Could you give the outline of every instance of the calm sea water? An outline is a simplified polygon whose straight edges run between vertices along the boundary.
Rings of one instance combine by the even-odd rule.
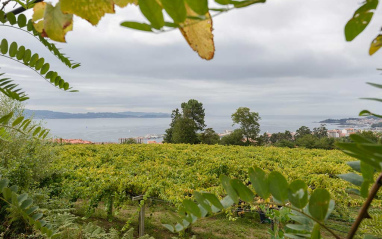
[[[118,138],[124,138],[144,136],[150,134],[155,134],[159,135],[164,134],[171,121],[171,118],[145,119],[132,118],[118,119],[52,119],[44,120],[47,128],[51,129],[51,135],[59,138],[72,139],[81,139],[96,142],[118,142]],[[343,116],[339,117],[329,116],[309,116],[287,115],[289,116],[263,115],[260,124],[261,132],[268,132],[272,133],[279,132],[283,132],[286,130],[294,131],[301,126],[307,126],[313,129],[321,124],[317,122],[328,118],[347,118]],[[233,130],[231,117],[206,117],[206,121],[207,127],[213,128],[217,133],[221,133],[225,130]],[[336,125],[327,125],[328,129],[336,128]]]

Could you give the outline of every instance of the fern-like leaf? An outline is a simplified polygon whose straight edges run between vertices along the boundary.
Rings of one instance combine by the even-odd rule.
[[[6,202],[12,211],[17,213],[23,217],[25,221],[26,221],[32,226],[43,234],[50,238],[54,237],[54,232],[50,228],[52,227],[42,219],[42,214],[37,211],[38,207],[33,205],[33,199],[29,198],[27,194],[17,194],[17,186],[8,187],[9,181],[8,179],[0,179],[0,200]]]
[[[71,90],[69,83],[60,77],[56,71],[50,71],[50,64],[45,62],[45,59],[41,57],[36,53],[32,54],[32,52],[30,49],[26,49],[23,45],[19,47],[17,43],[13,42],[9,44],[6,39],[2,39],[0,46],[0,56],[6,57],[19,63],[25,65],[34,71],[53,85],[58,88],[62,90],[71,92],[75,92],[75,90]]]
[[[14,112],[11,112],[3,116],[0,116],[0,139],[3,140],[8,141],[10,140],[9,131],[14,131],[20,133],[24,135],[29,135],[35,138],[41,139],[45,139],[49,133],[49,130],[33,124],[31,119],[25,119],[25,117],[24,116],[14,117]]]
[[[80,63],[75,62],[66,57],[64,53],[60,52],[56,45],[50,42],[43,37],[42,37],[40,33],[36,31],[31,20],[27,20],[27,17],[23,14],[19,14],[17,18],[13,13],[6,13],[0,10],[0,22],[0,26],[14,28],[28,33],[34,37],[38,40],[54,55],[62,62],[67,66],[72,69],[74,69],[80,66]]]
[[[8,78],[4,78],[0,79],[0,92],[12,99],[19,101],[24,101],[30,98],[20,89],[19,89],[17,84],[13,83],[13,81]],[[4,75],[4,73],[0,73],[0,77]]]

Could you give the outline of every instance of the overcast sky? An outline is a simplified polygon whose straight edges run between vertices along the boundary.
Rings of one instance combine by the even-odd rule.
[[[7,72],[9,77],[17,81],[31,98],[27,103],[27,108],[34,109],[73,112],[115,112],[124,111],[169,112],[191,98],[201,101],[205,106],[207,115],[231,115],[239,106],[244,106],[263,115],[313,115],[356,116],[361,109],[378,110],[380,104],[358,99],[362,97],[378,97],[382,92],[365,84],[365,82],[381,83],[382,77],[376,68],[381,68],[382,50],[371,57],[367,54],[370,42],[379,32],[382,20],[382,14],[377,14],[365,31],[352,42],[345,42],[343,31],[345,25],[361,2],[357,0],[270,0],[265,4],[260,4],[223,14],[214,19],[214,31],[216,50],[215,58],[211,61],[202,60],[188,45],[178,30],[160,34],[146,33],[123,28],[118,25],[125,20],[145,21],[135,6],[130,6],[124,9],[117,9],[117,13],[103,18],[97,27],[93,27],[86,21],[75,18],[74,31],[67,34],[67,44],[59,44],[65,53],[76,61],[81,62],[82,66],[74,70],[65,67],[31,36],[16,30],[0,28],[2,37],[6,36],[10,40],[15,40],[40,53],[51,63],[51,69],[58,71],[79,93],[69,93],[58,90],[51,86],[35,73],[22,65],[0,57],[1,72]]]

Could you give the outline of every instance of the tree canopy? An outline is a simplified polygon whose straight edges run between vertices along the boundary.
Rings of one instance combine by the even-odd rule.
[[[253,142],[257,137],[260,131],[260,125],[258,121],[261,119],[258,113],[254,112],[251,112],[249,108],[245,107],[239,107],[236,111],[236,112],[231,115],[231,117],[233,121],[233,125],[237,124],[239,125],[244,137],[246,138],[246,143],[249,144],[251,139]]]

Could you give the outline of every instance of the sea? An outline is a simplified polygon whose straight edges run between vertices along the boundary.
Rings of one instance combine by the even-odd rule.
[[[163,135],[171,122],[171,118],[98,118],[96,119],[47,119],[43,120],[46,128],[50,129],[51,135],[56,138],[71,139],[80,139],[95,142],[118,142],[118,138],[144,137],[148,135]],[[261,133],[267,132],[271,133],[282,132],[286,130],[293,132],[302,126],[306,126],[312,129],[316,127],[320,126],[320,121],[330,118],[347,118],[351,116],[317,116],[295,115],[263,115],[259,121],[260,125]],[[210,118],[206,116],[205,121],[208,128],[213,128],[218,133],[222,133],[226,130],[232,130],[239,126],[232,126],[232,121],[230,117],[215,116]],[[329,129],[339,128],[338,125],[325,125]],[[161,143],[163,138],[151,139]]]

